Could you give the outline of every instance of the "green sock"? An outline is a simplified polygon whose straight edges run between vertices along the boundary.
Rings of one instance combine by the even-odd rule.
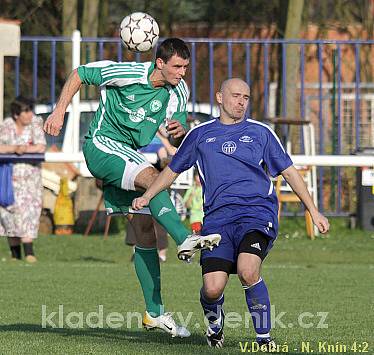
[[[149,206],[152,216],[156,219],[158,223],[162,225],[171,236],[176,243],[178,245],[182,244],[186,238],[191,233],[183,224],[174,206],[171,201],[168,193],[164,190],[151,199]]]
[[[142,289],[147,312],[156,317],[164,313],[164,307],[162,303],[161,292],[160,267],[158,253],[156,248],[143,248],[135,247],[135,253],[134,262],[136,273]]]

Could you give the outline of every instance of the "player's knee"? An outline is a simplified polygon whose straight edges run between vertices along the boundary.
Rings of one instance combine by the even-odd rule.
[[[207,284],[209,285],[205,285],[203,290],[205,298],[208,300],[215,300],[221,297],[223,290],[219,285]]]
[[[260,277],[259,271],[255,270],[243,270],[239,272],[238,271],[238,276],[242,284],[245,285],[249,286],[253,285],[259,281]]]

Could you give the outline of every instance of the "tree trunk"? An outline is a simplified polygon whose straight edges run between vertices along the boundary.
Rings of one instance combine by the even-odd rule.
[[[299,45],[293,44],[286,45],[286,54],[284,59],[283,56],[282,45],[279,45],[278,52],[278,81],[276,105],[276,115],[282,117],[289,119],[298,119],[297,115],[298,111],[297,109],[299,102],[297,99],[297,93],[299,81],[299,67],[300,63],[299,52]],[[280,0],[280,14],[278,22],[278,37],[285,39],[292,39],[299,38],[301,26],[302,15],[304,0]],[[288,137],[292,137],[292,130],[296,128],[284,125],[275,128],[280,136],[282,143],[286,144]],[[285,77],[283,77],[283,66],[284,60],[286,72]],[[285,93],[283,90],[283,86],[285,86]],[[285,80],[285,85],[283,84]]]
[[[286,116],[292,119],[296,119],[298,102],[297,97],[298,84],[299,84],[298,76],[300,63],[299,50],[299,45],[292,44],[287,46],[286,55]],[[299,38],[300,34],[302,15],[304,0],[289,0],[288,3],[287,19],[284,37],[286,39],[292,39]],[[281,112],[283,112],[283,102],[281,105]]]
[[[82,37],[91,37],[95,38],[98,36],[99,14],[99,6],[100,0],[83,0],[83,10],[81,30],[82,30]],[[96,54],[96,43],[83,43],[82,50],[82,63],[87,63],[97,61]],[[94,88],[86,87],[83,93],[83,97],[87,99],[92,98],[95,92]]]
[[[99,17],[98,34],[100,37],[104,37],[109,35],[109,25],[108,21],[109,17],[109,1],[107,0],[100,0],[100,8]]]
[[[62,23],[63,31],[62,35],[71,38],[73,31],[77,29],[77,4],[78,0],[63,0],[63,25]],[[63,46],[64,50],[65,76],[68,76],[72,69],[72,42],[64,42]]]

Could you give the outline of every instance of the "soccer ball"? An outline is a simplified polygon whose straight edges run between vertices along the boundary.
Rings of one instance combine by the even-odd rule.
[[[156,44],[158,40],[159,36],[159,27],[156,21],[149,15],[145,13],[139,12],[135,12],[125,17],[122,21],[120,27],[120,36],[124,44],[129,50],[139,52],[145,52],[153,48]]]

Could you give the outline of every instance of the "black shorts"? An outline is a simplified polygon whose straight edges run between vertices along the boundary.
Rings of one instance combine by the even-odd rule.
[[[256,255],[260,257],[262,261],[264,260],[267,255],[267,250],[270,240],[265,234],[258,231],[251,231],[245,235],[238,248],[238,255],[241,253],[247,253]],[[221,258],[213,257],[208,257],[201,260],[202,274],[203,275],[207,273],[218,271],[222,271],[228,274],[237,274],[237,264],[229,260]]]

